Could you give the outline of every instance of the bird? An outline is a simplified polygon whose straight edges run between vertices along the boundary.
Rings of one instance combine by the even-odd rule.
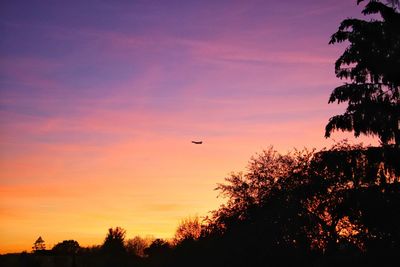
[[[202,144],[204,142],[200,141],[192,141],[193,144]]]

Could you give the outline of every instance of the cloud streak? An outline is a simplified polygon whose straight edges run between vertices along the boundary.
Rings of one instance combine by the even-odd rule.
[[[343,107],[327,105],[328,93],[341,82],[334,78],[333,61],[340,53],[341,47],[333,48],[326,45],[330,35],[342,18],[359,12],[346,1],[325,1],[309,0],[301,2],[253,1],[200,1],[171,1],[167,3],[130,2],[102,3],[90,7],[79,1],[55,4],[13,1],[4,5],[1,18],[0,67],[0,230],[0,241],[3,245],[0,252],[27,250],[38,235],[44,235],[46,242],[53,243],[73,238],[85,246],[101,242],[108,227],[119,225],[126,228],[129,234],[152,234],[163,237],[171,237],[178,222],[185,216],[197,214],[204,215],[219,204],[214,188],[229,172],[243,170],[250,156],[271,144],[282,151],[301,146],[321,148],[333,142],[323,138],[323,129],[329,117],[339,112]],[[203,146],[193,146],[190,140],[203,139]]]

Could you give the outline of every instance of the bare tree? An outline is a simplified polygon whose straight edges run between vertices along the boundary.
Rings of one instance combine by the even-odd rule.
[[[146,248],[148,248],[151,244],[153,242],[154,238],[150,237],[147,237],[143,238],[139,236],[136,236],[132,239],[130,239],[125,242],[125,245],[127,252],[138,256],[140,257],[144,257],[146,256],[145,252],[144,252]]]
[[[200,237],[202,229],[202,224],[201,226],[200,218],[197,216],[193,217],[189,217],[182,220],[177,229],[174,238],[174,243],[177,244],[185,240],[196,240]]]

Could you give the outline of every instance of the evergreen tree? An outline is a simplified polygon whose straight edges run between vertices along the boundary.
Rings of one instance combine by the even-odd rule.
[[[43,240],[41,236],[39,236],[39,238],[35,241],[33,246],[32,249],[35,252],[42,251],[46,249],[45,241]]]
[[[103,251],[110,254],[118,254],[126,252],[124,243],[126,232],[123,228],[119,227],[115,227],[117,228],[109,228],[107,235],[102,246]]]

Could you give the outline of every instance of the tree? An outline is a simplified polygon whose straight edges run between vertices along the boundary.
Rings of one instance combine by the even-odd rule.
[[[175,233],[174,240],[175,243],[178,244],[184,241],[189,240],[197,240],[201,235],[202,230],[202,226],[200,220],[198,216],[194,216],[196,217],[189,217],[182,220],[180,224],[179,224]]]
[[[126,241],[125,245],[127,252],[135,255],[141,257],[145,257],[145,249],[149,247],[152,242],[152,238],[150,237],[143,238],[139,236],[136,236],[132,239],[130,239]]]
[[[57,254],[68,255],[72,255],[77,254],[80,248],[80,246],[78,242],[74,240],[64,240],[64,241],[57,244],[51,250]]]
[[[347,102],[347,108],[344,114],[333,116],[329,121],[326,127],[325,136],[329,137],[334,130],[353,131],[356,138],[361,134],[378,136],[383,144],[395,143],[398,148],[400,144],[400,100],[399,96],[400,86],[400,14],[395,8],[399,1],[392,1],[392,7],[377,1],[370,0],[362,12],[364,15],[379,14],[383,19],[367,21],[353,18],[342,21],[338,31],[331,36],[330,44],[340,43],[348,40],[350,44],[336,62],[335,67],[336,76],[341,79],[348,79],[346,83],[334,89],[330,96],[329,103],[337,102],[338,103]],[[358,4],[364,0],[358,0]]]
[[[246,173],[234,173],[229,177],[225,179],[226,183],[222,184],[218,184],[217,190],[219,190],[221,195],[227,198],[227,203],[222,205],[220,209],[214,213],[214,218],[219,224],[224,225],[233,218],[238,219],[245,219],[248,211],[251,207],[263,205],[265,202],[274,192],[281,191],[282,181],[287,179],[292,173],[301,173],[307,167],[312,156],[312,152],[305,150],[301,151],[297,151],[283,155],[274,150],[272,146],[250,159]]]
[[[41,236],[39,236],[39,238],[35,241],[33,246],[32,248],[34,252],[43,251],[46,249],[45,241],[43,240]]]
[[[112,254],[117,254],[126,252],[125,248],[124,243],[126,232],[123,228],[119,227],[115,227],[117,228],[109,228],[107,235],[102,246],[102,250],[107,253]]]
[[[144,250],[145,254],[149,256],[150,257],[159,257],[165,253],[170,249],[170,246],[168,242],[162,239],[158,238],[154,240],[149,247]]]
[[[315,217],[306,207],[308,200],[313,200],[319,188],[313,187],[314,177],[308,174],[313,153],[307,150],[297,151],[283,155],[270,148],[250,159],[247,173],[233,174],[227,178],[225,184],[220,184],[217,188],[227,198],[227,202],[214,212],[209,225],[211,229],[207,231],[213,235],[217,235],[226,240],[224,245],[230,252],[226,255],[235,255],[238,261],[235,266],[248,264],[253,266],[258,261],[281,262],[282,266],[291,265],[290,261],[305,260],[309,254],[313,242],[312,238],[319,222]],[[246,259],[251,259],[255,262],[239,262]],[[244,254],[244,259],[237,255]]]
[[[251,159],[247,172],[232,175],[226,179],[226,184],[219,184],[218,189],[228,198],[226,203],[214,212],[209,224],[212,229],[207,232],[223,240],[223,246],[228,251],[227,255],[244,254],[246,259],[256,258],[287,265],[303,260],[303,264],[307,263],[312,255],[325,254],[329,262],[338,255],[343,255],[344,251],[361,255],[367,250],[371,255],[378,254],[383,255],[379,249],[385,248],[387,252],[394,253],[400,244],[398,220],[400,208],[400,176],[398,171],[400,160],[397,148],[391,146],[385,147],[364,147],[360,145],[350,145],[342,141],[329,149],[324,149],[317,152],[304,150],[282,155],[271,148]],[[283,255],[287,256],[285,264],[281,263]],[[235,262],[244,259],[238,256]]]

